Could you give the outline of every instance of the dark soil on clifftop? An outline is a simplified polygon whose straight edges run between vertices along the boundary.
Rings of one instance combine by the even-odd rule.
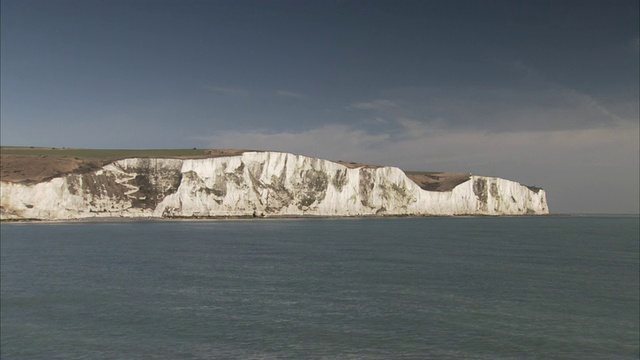
[[[251,150],[233,149],[194,149],[138,150],[81,149],[61,148],[27,147],[0,147],[0,180],[8,182],[21,183],[35,183],[72,173],[84,173],[94,171],[105,165],[117,160],[134,157],[151,158],[177,158],[190,159],[235,156]],[[450,191],[456,186],[468,180],[469,174],[453,173],[423,172],[406,172],[407,176],[424,190],[435,191]],[[380,166],[339,160],[334,161],[349,168],[379,168]]]
[[[459,173],[429,172],[405,172],[408,178],[410,179],[418,185],[424,190],[433,191],[439,191],[444,192],[453,190],[456,186],[469,180],[471,174]]]
[[[197,149],[140,150],[76,149],[64,148],[23,147],[0,147],[0,179],[7,182],[22,183],[35,183],[72,173],[83,173],[97,170],[103,166],[117,160],[134,157],[151,158],[206,158],[232,156],[239,155],[248,150],[224,149],[209,150]]]

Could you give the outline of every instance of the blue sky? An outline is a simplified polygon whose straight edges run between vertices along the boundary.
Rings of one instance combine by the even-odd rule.
[[[1,144],[6,145],[107,148],[243,148],[287,151],[313,156],[396,166],[408,170],[456,171],[498,176],[545,188],[553,212],[594,212],[639,213],[639,1],[165,1],[109,0],[56,1],[3,0],[1,4]]]

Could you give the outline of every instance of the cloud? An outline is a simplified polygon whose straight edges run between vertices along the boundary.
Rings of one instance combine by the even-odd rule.
[[[217,86],[205,85],[204,88],[206,91],[222,94],[232,96],[244,96],[250,94],[250,91],[244,89],[227,87],[221,87]]]
[[[522,166],[527,166],[529,161],[540,164],[547,163],[565,164],[597,161],[601,163],[606,154],[598,152],[604,148],[611,150],[616,148],[630,150],[626,157],[637,158],[638,136],[638,125],[630,125],[608,128],[562,130],[548,131],[524,131],[505,133],[497,133],[486,131],[453,130],[407,119],[401,119],[395,132],[373,133],[361,128],[337,124],[331,124],[298,132],[238,131],[222,131],[210,136],[195,138],[212,148],[240,148],[282,151],[333,159],[337,158],[398,166],[408,169],[423,170],[464,171],[471,169],[478,173],[501,169],[500,163],[514,163],[523,162]],[[494,163],[492,167],[484,168],[488,163]]]
[[[519,59],[514,61],[505,63],[506,67],[510,69],[514,72],[522,75],[526,77],[531,78],[539,77],[540,75],[537,70],[533,67],[527,64]]]
[[[596,112],[607,122],[621,123],[632,119],[624,119],[616,114],[610,109],[605,106],[592,96],[572,89],[564,89],[563,95],[567,101],[573,101],[578,107],[590,112]]]
[[[349,110],[355,109],[360,110],[379,110],[398,107],[400,105],[396,102],[391,100],[383,99],[373,100],[375,101],[365,102],[361,102],[350,104],[345,107]]]
[[[400,137],[405,138],[423,138],[435,134],[442,131],[441,125],[436,121],[427,123],[406,118],[398,118],[396,121],[401,129],[400,133]]]
[[[373,148],[378,147],[390,137],[386,134],[371,134],[364,130],[354,128],[339,124],[329,124],[324,126],[298,132],[287,132],[249,131],[245,132],[235,131],[223,131],[207,137],[196,137],[195,139],[204,142],[209,148],[240,148],[289,152],[336,160],[344,158],[359,160],[367,158],[367,153]]]
[[[637,93],[617,93],[604,96],[599,96],[546,79],[535,67],[521,60],[503,62],[493,59],[491,63],[498,67],[510,70],[511,74],[509,81],[505,82],[498,81],[480,86],[403,87],[381,90],[375,100],[353,103],[344,107],[348,110],[366,110],[368,115],[402,123],[406,119],[452,129],[501,132],[534,131],[544,131],[597,128],[637,123],[640,116]]]
[[[401,88],[386,90],[384,94],[399,99],[396,104],[401,102],[403,106],[379,106],[375,102],[357,103],[362,104],[359,108],[368,110],[372,116],[395,120],[404,119],[427,123],[438,123],[438,125],[454,129],[467,129],[506,132],[527,130],[536,131],[544,131],[617,126],[622,123],[634,124],[640,115],[638,111],[638,100],[629,96],[619,95],[604,99],[573,89],[539,81],[531,85],[527,79],[526,84],[510,87],[491,86],[477,87]],[[358,108],[352,104],[347,109]]]
[[[300,93],[292,92],[288,91],[278,90],[279,91],[275,91],[275,94],[282,97],[297,99],[301,99],[306,98],[306,96]]]
[[[629,42],[629,47],[633,52],[638,53],[640,52],[640,37],[636,37]]]
[[[364,124],[379,125],[384,124],[388,124],[389,122],[385,119],[381,117],[373,117],[375,118],[371,118],[364,121]]]
[[[296,99],[302,99],[307,97],[303,94],[289,91],[279,90],[268,92],[252,91],[240,88],[215,86],[209,85],[205,85],[204,88],[207,92],[216,93],[228,96],[238,96],[240,97],[249,95],[260,96],[270,96],[274,94],[278,96],[287,98]]]

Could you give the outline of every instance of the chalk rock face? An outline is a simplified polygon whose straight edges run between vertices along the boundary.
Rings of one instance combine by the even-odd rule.
[[[394,167],[372,167],[349,168],[335,162],[286,153],[268,152],[246,152],[238,156],[198,159],[161,159],[133,158],[116,161],[95,172],[80,174],[72,174],[35,184],[1,182],[1,219],[67,219],[97,217],[206,217],[229,216],[299,216],[308,215],[331,216],[395,215],[509,215],[548,214],[545,192],[541,189],[529,188],[518,183],[498,178],[473,176],[450,191],[425,191],[408,178],[402,170]]]

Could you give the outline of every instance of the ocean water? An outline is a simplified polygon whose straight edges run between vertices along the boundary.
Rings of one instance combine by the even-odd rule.
[[[639,359],[639,217],[567,217],[320,219],[24,224],[1,224],[1,359]]]

